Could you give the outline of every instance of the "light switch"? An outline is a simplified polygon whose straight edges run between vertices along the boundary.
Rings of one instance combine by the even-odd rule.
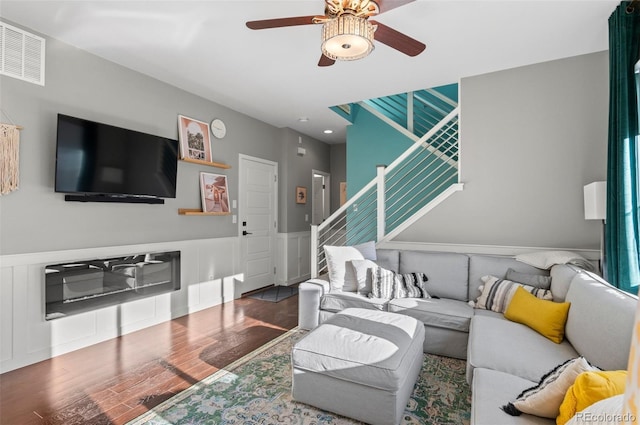
[[[232,209],[236,209],[237,207],[237,202],[234,198],[234,200],[232,200]]]
[[[305,222],[308,222],[309,218],[308,219],[308,214],[305,214]]]
[[[232,215],[232,224],[236,224],[237,222],[237,217],[236,215]]]

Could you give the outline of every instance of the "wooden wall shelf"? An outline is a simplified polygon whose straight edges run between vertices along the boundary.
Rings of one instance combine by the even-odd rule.
[[[229,212],[204,212],[200,209],[195,209],[179,208],[178,210],[178,214],[181,215],[204,216],[220,216],[231,215],[231,213]]]
[[[227,164],[223,163],[216,162],[212,162],[187,158],[182,158],[184,159],[179,159],[182,161],[196,164],[214,167],[218,168],[227,169],[231,168],[231,166]]]

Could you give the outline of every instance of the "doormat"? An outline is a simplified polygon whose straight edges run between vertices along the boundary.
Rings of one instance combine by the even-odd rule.
[[[257,299],[272,302],[278,302],[298,294],[298,286],[273,286],[262,291],[249,295],[248,298]]]

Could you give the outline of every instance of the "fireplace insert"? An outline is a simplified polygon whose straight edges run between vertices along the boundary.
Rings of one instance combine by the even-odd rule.
[[[45,266],[45,319],[50,320],[95,309],[180,289],[180,251],[138,254],[129,256],[91,260],[49,265]]]

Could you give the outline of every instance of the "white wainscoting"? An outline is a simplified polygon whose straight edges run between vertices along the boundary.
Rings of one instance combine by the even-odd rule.
[[[276,283],[279,285],[290,285],[310,278],[311,236],[311,231],[304,232],[278,233],[277,238],[278,254],[276,272]]]
[[[21,367],[141,329],[232,300],[236,297],[235,292],[236,281],[243,280],[238,258],[240,240],[236,237],[229,237],[138,245],[71,250],[0,256],[0,373]],[[44,270],[46,265],[105,257],[130,255],[149,252],[171,251],[181,250],[181,290],[150,297],[92,311],[45,322]]]

